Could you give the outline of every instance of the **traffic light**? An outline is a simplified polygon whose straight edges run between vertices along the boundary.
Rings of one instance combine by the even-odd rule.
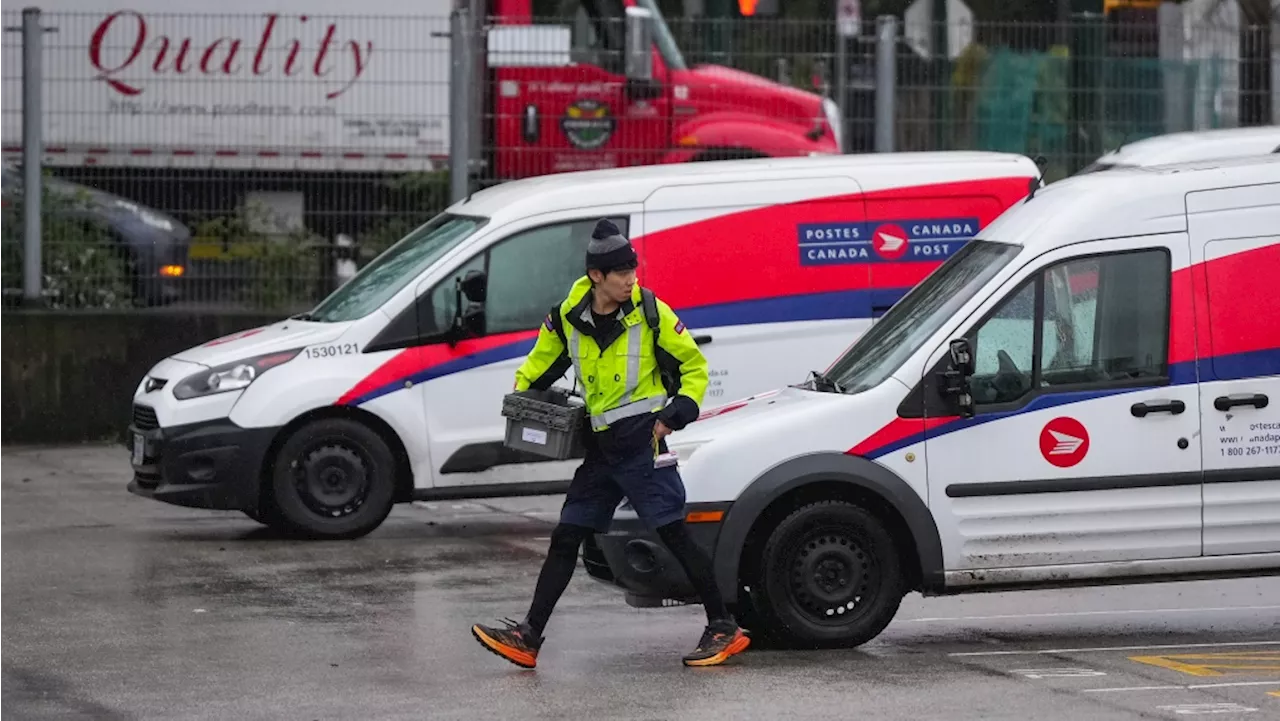
[[[740,14],[745,17],[749,17],[754,15],[759,0],[738,0],[738,6]]]

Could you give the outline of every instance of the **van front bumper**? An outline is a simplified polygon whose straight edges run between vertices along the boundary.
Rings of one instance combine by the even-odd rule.
[[[136,495],[179,506],[220,510],[240,510],[254,513],[258,512],[260,483],[267,451],[278,428],[243,428],[225,418],[181,426],[158,428],[139,420],[139,413],[135,407],[135,421],[129,427],[128,441],[134,475],[126,489]]]
[[[625,592],[625,601],[636,608],[701,603],[698,595],[679,562],[655,532],[651,531],[633,514],[620,514],[614,519],[609,533],[597,534],[584,544],[583,563],[589,577]],[[714,569],[714,550],[721,526],[720,522],[697,522],[685,524],[695,545],[705,553]],[[698,505],[689,507],[690,512],[707,510]],[[715,508],[723,510],[726,504],[717,504]]]

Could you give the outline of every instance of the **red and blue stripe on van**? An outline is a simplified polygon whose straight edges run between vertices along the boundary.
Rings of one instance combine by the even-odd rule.
[[[1028,177],[1014,177],[929,185],[815,199],[729,213],[710,208],[716,215],[645,234],[632,240],[641,258],[640,280],[675,309],[687,326],[694,329],[748,324],[868,318],[880,315],[985,225],[1027,193]],[[537,335],[537,329],[460,342],[457,346],[438,345],[404,349],[342,395],[337,403],[357,405],[413,384],[528,354]],[[904,236],[904,247],[881,252],[875,237],[881,229]],[[860,249],[859,257],[817,258],[810,253],[816,247]],[[833,246],[819,246],[821,233],[835,237]]]
[[[1174,271],[1171,278],[1170,297],[1169,377],[1171,385],[1214,382],[1280,374],[1280,294],[1271,289],[1260,296],[1243,297],[1242,289],[1256,288],[1255,278],[1280,278],[1280,244],[1274,243]],[[1001,413],[987,413],[968,418],[958,416],[921,419],[896,418],[847,451],[851,455],[878,458],[935,437],[1014,416],[1060,406],[1070,405],[1113,395],[1151,390],[1147,387],[1070,392],[1041,395],[1023,408]],[[1197,336],[1196,329],[1207,329]]]

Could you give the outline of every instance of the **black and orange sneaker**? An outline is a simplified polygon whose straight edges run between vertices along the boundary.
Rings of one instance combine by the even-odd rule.
[[[478,624],[473,625],[471,629],[473,636],[485,647],[492,652],[521,667],[531,669],[536,667],[536,658],[543,639],[535,634],[527,624],[516,622],[510,619],[501,619],[506,627],[502,629]]]
[[[707,626],[696,649],[683,657],[684,665],[697,667],[719,665],[732,656],[745,650],[750,645],[750,639],[739,626],[730,620],[713,622]]]

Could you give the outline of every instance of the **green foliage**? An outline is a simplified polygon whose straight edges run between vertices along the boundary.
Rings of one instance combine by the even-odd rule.
[[[447,171],[407,173],[385,181],[390,191],[387,202],[378,212],[380,217],[356,239],[359,250],[358,263],[363,266],[413,230],[429,220],[450,204],[450,177]]]
[[[123,251],[104,223],[87,215],[90,207],[87,195],[69,196],[43,187],[41,200],[42,246],[42,296],[47,307],[58,309],[94,308],[103,309],[126,307],[132,304],[129,270]],[[23,268],[25,253],[23,238],[24,189],[5,199],[2,217],[0,251],[4,294],[20,297],[23,287]]]
[[[322,286],[322,263],[327,262],[327,242],[302,228],[284,228],[272,218],[268,207],[252,203],[236,215],[206,219],[196,225],[195,237],[219,241],[224,247],[233,248],[231,259],[218,262],[221,267],[215,277],[203,279],[208,282],[232,287],[236,300],[262,310],[290,311],[296,308],[312,306],[324,293]]]

